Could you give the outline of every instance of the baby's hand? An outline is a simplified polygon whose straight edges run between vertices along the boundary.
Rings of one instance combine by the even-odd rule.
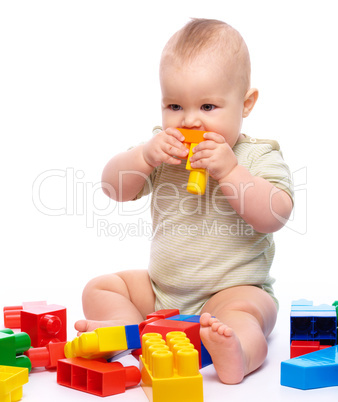
[[[157,134],[143,146],[143,155],[144,159],[150,166],[155,167],[159,166],[162,163],[166,163],[174,165],[177,165],[181,163],[181,160],[176,158],[183,158],[187,157],[189,151],[183,144],[184,137],[177,129],[173,128],[167,128],[167,129]]]
[[[196,146],[193,151],[193,155],[190,159],[191,166],[194,168],[202,168],[207,169],[209,173],[215,180],[219,181],[226,178],[229,173],[236,167],[238,163],[237,159],[230,146],[226,142],[223,136],[219,134],[211,132],[204,133],[205,140]]]

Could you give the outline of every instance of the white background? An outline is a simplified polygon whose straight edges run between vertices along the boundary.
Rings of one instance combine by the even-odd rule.
[[[281,304],[281,311],[275,333],[271,339],[270,357],[264,368],[237,387],[220,386],[210,368],[205,375],[205,400],[239,400],[245,394],[256,395],[259,400],[293,398],[310,400],[320,395],[329,400],[338,390],[334,388],[303,393],[279,386],[279,363],[288,358],[288,316],[291,299],[307,298],[317,303],[331,303],[338,298],[336,266],[336,171],[338,67],[337,48],[338,30],[335,1],[194,0],[148,1],[2,1],[0,5],[0,149],[1,195],[0,199],[1,253],[0,307],[20,304],[24,301],[42,300],[66,306],[69,314],[69,338],[74,337],[73,322],[82,317],[81,292],[87,281],[94,276],[119,270],[146,268],[148,263],[150,217],[148,199],[126,205],[118,205],[103,195],[99,187],[102,168],[112,155],[149,138],[153,126],[161,123],[158,67],[161,51],[169,37],[192,17],[221,18],[240,31],[249,46],[252,63],[252,85],[260,90],[259,101],[249,118],[244,121],[243,131],[252,137],[277,139],[294,176],[296,195],[296,207],[289,225],[275,236],[277,248],[272,274],[277,280],[275,289]],[[32,374],[23,401],[40,401],[53,386],[53,394],[70,401],[76,392],[55,386],[55,378],[48,373]],[[146,400],[141,390],[136,389],[114,400]],[[81,393],[83,400],[94,398]]]

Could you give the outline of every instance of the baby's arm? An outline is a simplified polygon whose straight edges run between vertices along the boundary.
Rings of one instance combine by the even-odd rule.
[[[117,201],[128,201],[134,199],[143,186],[147,177],[149,176],[153,169],[143,158],[143,149],[144,145],[140,145],[125,152],[115,155],[106,165],[102,174],[102,188],[105,194]]]
[[[114,200],[121,201],[128,201],[134,199],[141,189],[154,168],[158,166],[162,163],[175,164],[180,164],[181,160],[174,157],[183,157],[187,156],[188,152],[187,148],[182,144],[183,136],[177,129],[168,129],[157,134],[146,143],[138,146],[128,151],[119,154],[115,156],[108,162],[103,171],[102,176],[102,186],[104,193]]]
[[[292,211],[293,205],[291,198],[286,192],[276,187],[268,181],[260,177],[254,176],[243,166],[237,165],[228,175],[219,181],[224,195],[228,197],[228,202],[240,216],[258,232],[267,233],[272,233],[282,228],[286,223]]]
[[[288,219],[292,211],[293,205],[291,198],[286,192],[277,188],[271,183],[263,178],[254,176],[244,167],[239,165],[236,157],[231,148],[219,134],[207,132],[204,136],[206,140],[195,147],[195,154],[190,159],[192,167],[197,168],[206,168],[211,176],[220,183],[222,192],[226,196],[229,203],[240,216],[258,232],[267,233],[275,232],[284,226]]]

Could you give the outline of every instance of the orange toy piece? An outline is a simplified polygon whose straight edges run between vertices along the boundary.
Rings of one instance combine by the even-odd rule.
[[[189,149],[189,154],[187,160],[186,169],[190,171],[189,179],[187,187],[187,191],[193,194],[204,195],[206,187],[208,178],[208,172],[204,169],[195,169],[191,167],[190,162],[190,158],[193,153],[192,151],[194,147],[204,140],[203,134],[207,131],[196,130],[184,129],[179,128],[178,130],[182,133],[185,138],[182,143]]]

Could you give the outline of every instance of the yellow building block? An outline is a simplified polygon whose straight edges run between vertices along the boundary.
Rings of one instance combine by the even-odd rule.
[[[196,143],[191,143],[188,158],[186,165],[186,169],[190,171],[191,171],[188,182],[187,187],[187,191],[193,194],[199,194],[203,195],[205,192],[209,174],[208,173],[205,169],[196,169],[191,167],[190,162],[190,158],[193,154],[193,148],[197,145],[199,144]]]
[[[0,366],[0,402],[15,402],[20,400],[23,394],[22,387],[24,384],[28,383],[28,369],[26,368],[7,366]]]
[[[123,326],[107,327],[97,328],[94,332],[83,333],[72,341],[66,343],[65,348],[65,354],[66,358],[81,357],[93,359],[102,357],[109,358],[113,356],[114,352],[128,349],[127,339],[124,325]]]
[[[187,191],[193,194],[203,195],[205,192],[209,175],[205,169],[196,169],[191,167],[190,162],[190,158],[193,154],[193,148],[199,144],[200,142],[204,141],[204,136],[205,131],[198,130],[184,129],[179,128],[178,130],[184,135],[185,139],[184,138],[183,143],[189,150],[189,154],[187,158],[186,169],[190,171],[190,173],[187,187]]]
[[[160,334],[145,334],[142,338],[142,354],[140,357],[140,367],[142,379],[142,387],[149,400],[153,402],[203,402],[203,380],[202,376],[199,372],[199,363],[198,352],[190,342],[185,333],[176,331],[166,335],[166,342],[157,336]]]

